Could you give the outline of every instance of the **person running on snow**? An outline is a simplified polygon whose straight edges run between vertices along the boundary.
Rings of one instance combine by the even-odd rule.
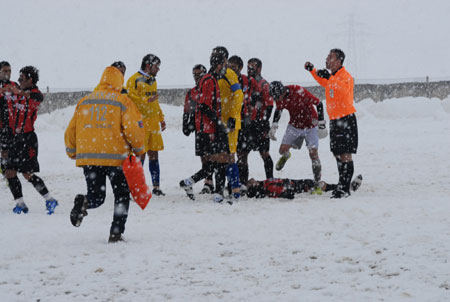
[[[76,166],[82,167],[87,186],[87,195],[79,194],[75,197],[74,206],[70,214],[71,223],[76,227],[80,226],[89,209],[97,208],[104,203],[106,195],[106,177],[109,178],[114,195],[114,213],[108,243],[123,241],[122,235],[125,230],[130,200],[130,191],[122,167],[123,162],[131,152],[138,156],[145,154],[144,143],[145,133],[141,115],[134,103],[129,99],[127,95],[122,93],[124,78],[122,73],[118,68],[110,66],[103,71],[100,83],[94,91],[79,101],[77,105],[73,116],[65,132],[65,143],[67,155],[72,159],[76,160]]]

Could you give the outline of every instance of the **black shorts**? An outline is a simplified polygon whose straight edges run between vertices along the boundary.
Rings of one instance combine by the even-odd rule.
[[[229,153],[228,137],[226,133],[220,132],[219,134],[215,133],[211,134],[199,132],[196,132],[195,141],[195,154],[198,156],[217,154],[225,152]]]
[[[268,134],[269,130],[268,123],[263,121],[258,122],[252,121],[250,125],[245,128],[243,132],[241,128],[242,135],[239,136],[238,141],[238,151],[243,152],[257,151],[262,152],[269,152],[270,148],[270,139]]]
[[[238,153],[242,153],[246,152],[247,153],[251,151],[251,145],[249,133],[250,133],[249,127],[244,127],[246,128],[241,128],[238,135],[237,151]]]
[[[330,148],[331,152],[335,155],[340,155],[350,153],[357,153],[358,141],[358,131],[357,122],[355,114],[350,114],[350,115],[334,120],[330,120]]]
[[[12,138],[11,145],[7,152],[8,154],[7,158],[3,159],[3,162],[5,169],[17,171],[23,173],[30,173],[39,172],[38,153],[38,141],[37,136],[35,132],[31,132],[23,134],[15,135]]]
[[[0,131],[0,149],[4,151],[7,151],[10,147],[12,143],[12,136],[11,131],[7,128],[2,128]]]

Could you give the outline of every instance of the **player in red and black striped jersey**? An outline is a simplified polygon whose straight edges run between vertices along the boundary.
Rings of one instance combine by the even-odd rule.
[[[197,132],[195,128],[195,112],[198,100],[200,94],[199,89],[199,82],[207,72],[206,67],[200,64],[198,64],[193,67],[193,77],[195,82],[195,86],[188,91],[185,98],[183,117],[183,123],[182,130],[184,135],[189,136],[191,132],[195,132],[195,154],[201,157],[202,167],[206,165],[209,160],[210,162],[209,154],[204,154],[200,148],[201,146],[200,139],[201,141],[201,136],[200,132]],[[205,179],[205,184],[200,194],[213,193],[214,187],[212,179],[212,175],[210,173]],[[191,198],[195,198],[193,194],[188,196]]]
[[[196,140],[196,153],[201,156],[207,155],[210,160],[205,163],[200,171],[188,178],[180,181],[180,187],[185,190],[189,198],[195,199],[192,188],[193,184],[213,173],[216,168],[216,193],[223,195],[228,157],[228,143],[227,130],[221,120],[221,107],[219,86],[217,79],[225,71],[225,56],[218,53],[211,55],[210,59],[211,67],[208,73],[201,78],[198,85],[198,90],[199,94],[195,110],[195,130],[198,136],[198,140]]]
[[[11,143],[11,136],[12,134],[9,127],[8,128],[9,123],[8,119],[9,117],[7,104],[16,100],[18,95],[11,93],[12,88],[19,88],[16,82],[10,81],[11,71],[11,67],[9,63],[3,60],[0,64],[0,148],[2,151],[2,158],[6,158],[7,154],[7,149]],[[3,163],[2,165],[2,173],[4,170]]]
[[[54,210],[58,203],[51,195],[42,179],[34,173],[39,172],[38,153],[38,141],[34,126],[39,106],[43,100],[43,96],[36,85],[39,79],[38,70],[32,66],[26,66],[20,70],[19,84],[20,88],[9,86],[6,91],[18,97],[12,98],[6,100],[5,104],[7,111],[6,113],[8,120],[7,126],[11,132],[11,143],[10,147],[7,151],[7,156],[4,161],[5,171],[5,175],[8,180],[9,187],[13,195],[16,205],[13,211],[18,214],[22,213],[27,213],[28,209],[23,199],[22,186],[16,172],[21,172],[25,179],[30,182],[46,201],[47,214],[53,214]]]
[[[275,198],[282,198],[293,199],[297,193],[303,193],[308,192],[312,193],[315,188],[315,181],[312,179],[285,179],[275,178],[262,181],[258,181],[252,178],[247,182],[248,190],[248,197],[262,198],[266,197]],[[361,174],[351,181],[350,189],[355,192],[360,186],[363,178]],[[329,184],[323,181],[320,181],[321,190],[327,192],[336,190],[338,186],[337,184]]]
[[[290,119],[281,144],[279,150],[281,156],[276,165],[276,170],[281,170],[291,155],[290,148],[301,149],[304,140],[306,144],[312,164],[312,169],[316,183],[316,193],[321,194],[320,188],[318,184],[321,178],[321,165],[318,152],[319,142],[319,132],[318,128],[319,120],[319,115],[321,116],[320,120],[323,120],[323,110],[321,101],[306,89],[297,85],[289,85],[285,86],[279,81],[273,81],[270,86],[272,95],[276,103],[276,110],[274,114],[273,123],[269,135],[272,140],[276,140],[275,133],[278,127],[278,122],[281,116],[281,112],[285,109],[289,111]],[[314,106],[317,106],[319,113],[316,110]]]
[[[270,124],[269,120],[272,112],[274,103],[269,91],[270,84],[261,76],[262,64],[261,60],[257,58],[252,58],[247,62],[248,80],[248,98],[242,110],[246,114],[244,118],[246,126],[242,134],[238,151],[238,161],[241,183],[246,184],[249,175],[248,162],[248,155],[250,151],[259,151],[264,163],[265,173],[267,179],[273,178],[273,161],[269,152],[270,148],[270,141],[269,136]]]

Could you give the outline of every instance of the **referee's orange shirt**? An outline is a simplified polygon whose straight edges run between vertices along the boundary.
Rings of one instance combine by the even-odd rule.
[[[325,88],[326,98],[326,109],[330,120],[338,119],[356,112],[354,105],[354,79],[350,74],[343,66],[335,75],[331,75],[329,79],[322,78],[317,76],[315,67],[311,72],[311,73],[314,78],[321,86]]]

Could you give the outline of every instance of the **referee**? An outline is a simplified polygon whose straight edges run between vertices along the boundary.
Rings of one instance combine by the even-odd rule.
[[[356,110],[354,106],[354,79],[347,70],[343,66],[345,55],[343,51],[339,49],[331,49],[326,59],[326,69],[316,70],[311,62],[305,62],[305,69],[309,71],[318,83],[325,88],[326,96],[326,107],[328,115],[330,119],[330,149],[336,159],[339,173],[339,182],[337,187],[332,193],[331,198],[337,198],[348,197],[350,194],[350,185],[354,170],[352,154],[356,154],[358,145],[358,133],[357,122],[355,114]]]

